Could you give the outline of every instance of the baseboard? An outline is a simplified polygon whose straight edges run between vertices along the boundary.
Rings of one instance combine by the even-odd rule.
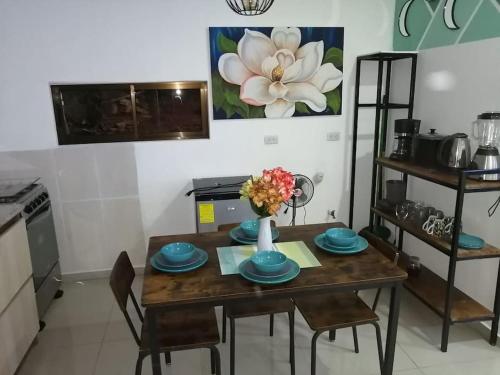
[[[83,272],[67,273],[62,275],[62,281],[68,283],[88,280],[93,279],[97,279],[108,278],[111,273],[111,269],[105,269],[101,270]],[[133,266],[137,276],[138,275],[144,275],[144,266]]]
[[[476,329],[480,332],[482,336],[489,340],[491,331],[491,323],[487,322],[479,322],[474,325]],[[500,332],[497,336],[500,338]]]

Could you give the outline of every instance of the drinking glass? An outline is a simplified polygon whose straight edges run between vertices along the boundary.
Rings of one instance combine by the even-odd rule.
[[[406,220],[409,214],[409,208],[407,204],[398,204],[395,209],[396,217],[401,221],[402,221]]]

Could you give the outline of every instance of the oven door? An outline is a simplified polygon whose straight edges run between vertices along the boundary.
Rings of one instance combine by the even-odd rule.
[[[26,222],[29,245],[32,263],[35,291],[37,291],[56,263],[59,257],[55,229],[50,201],[48,201],[31,217]]]

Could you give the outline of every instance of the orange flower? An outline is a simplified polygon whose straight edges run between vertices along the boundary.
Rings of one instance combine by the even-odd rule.
[[[290,199],[293,193],[294,187],[294,179],[292,174],[279,167],[271,170],[264,170],[262,177],[254,177],[244,183],[240,192],[241,196],[250,200],[253,209],[258,215],[263,216],[275,215],[279,210],[282,203]]]

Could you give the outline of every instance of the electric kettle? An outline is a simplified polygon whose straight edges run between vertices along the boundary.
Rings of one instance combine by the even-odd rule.
[[[440,165],[448,168],[459,169],[463,169],[469,167],[471,160],[471,152],[470,141],[467,135],[463,133],[457,133],[446,137],[441,141],[438,149],[437,158]]]

